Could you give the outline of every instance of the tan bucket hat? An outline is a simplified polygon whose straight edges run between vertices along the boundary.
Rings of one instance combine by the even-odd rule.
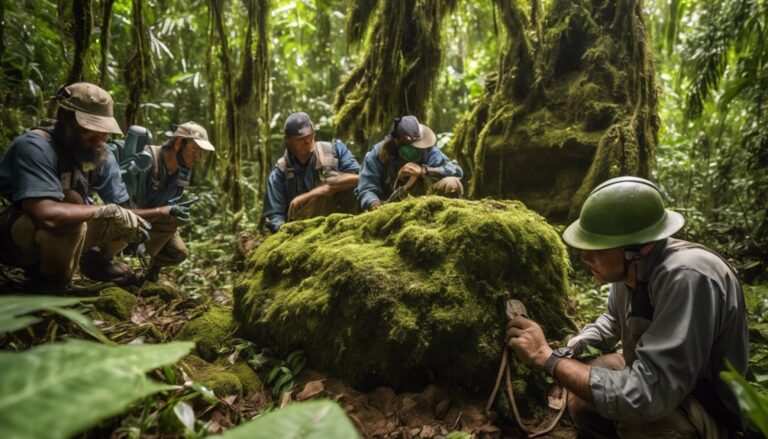
[[[60,87],[55,96],[59,106],[75,113],[77,123],[82,127],[97,132],[106,133],[123,134],[113,114],[113,100],[109,93],[94,84],[80,82]]]
[[[191,139],[204,150],[211,151],[215,151],[214,147],[208,140],[207,130],[200,125],[192,121],[179,125],[173,135],[174,137],[189,138]]]

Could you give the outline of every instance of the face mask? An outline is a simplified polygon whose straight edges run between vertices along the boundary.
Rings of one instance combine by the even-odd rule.
[[[422,155],[422,151],[419,149],[410,145],[405,145],[399,148],[399,154],[401,158],[408,162],[417,162],[421,159]]]

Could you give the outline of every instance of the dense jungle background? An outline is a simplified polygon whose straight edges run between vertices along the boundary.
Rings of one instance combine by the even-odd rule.
[[[394,116],[413,113],[438,134],[438,146],[465,169],[464,185],[475,209],[515,209],[517,199],[528,207],[558,265],[546,274],[561,307],[551,312],[536,298],[535,313],[558,327],[550,336],[557,341],[602,312],[608,290],[594,287],[578,257],[550,239],[574,218],[589,191],[605,178],[632,174],[658,181],[668,207],[686,215],[686,226],[678,236],[705,244],[724,255],[740,271],[750,312],[751,361],[758,382],[741,384],[743,404],[756,424],[768,432],[768,97],[768,6],[764,0],[401,0],[191,0],[0,0],[0,154],[17,135],[56,115],[52,96],[61,84],[82,81],[97,83],[112,94],[121,128],[139,124],[150,129],[159,145],[175,124],[193,120],[206,127],[215,149],[195,171],[191,192],[201,197],[182,232],[191,258],[163,275],[162,282],[130,291],[80,280],[80,297],[40,297],[46,293],[18,290],[19,273],[2,267],[0,303],[0,432],[3,437],[199,437],[221,433],[235,437],[302,437],[309,429],[322,437],[492,437],[521,435],[502,400],[498,418],[484,417],[483,406],[491,388],[486,381],[467,378],[465,387],[431,385],[429,374],[415,386],[354,380],[354,356],[342,376],[315,371],[337,360],[287,342],[266,348],[265,334],[282,341],[303,338],[304,322],[293,327],[289,307],[247,329],[249,298],[233,318],[232,305],[274,268],[266,253],[291,237],[312,244],[307,227],[335,228],[335,220],[306,222],[269,240],[259,218],[266,177],[284,150],[282,127],[287,114],[303,110],[311,115],[321,140],[342,139],[360,162],[368,149],[390,131]],[[536,395],[522,407],[524,418],[544,420]],[[425,352],[443,362],[462,364],[462,345],[454,352]],[[387,234],[384,218],[372,216],[360,229]],[[288,244],[282,258],[289,263],[309,257]],[[465,209],[461,206],[411,203],[409,209]],[[574,437],[565,419],[550,437]],[[336,400],[343,410],[328,402],[290,403],[321,397]],[[325,283],[296,285],[320,295]],[[494,290],[504,291],[509,284],[488,282]],[[292,276],[314,276],[289,266]],[[481,272],[489,254],[476,257]],[[469,225],[484,220],[465,213]],[[403,338],[406,352],[418,352]],[[329,334],[328,349],[347,349],[333,344]],[[396,215],[394,204],[383,215]],[[483,324],[504,326],[490,318]],[[500,349],[486,351],[494,359]]]

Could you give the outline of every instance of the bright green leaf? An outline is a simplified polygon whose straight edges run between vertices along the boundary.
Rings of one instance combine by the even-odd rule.
[[[0,297],[0,334],[17,330],[26,327],[39,321],[39,318],[24,315],[32,312],[56,308],[73,305],[82,302],[79,298],[56,297],[50,296],[4,296]]]
[[[283,408],[259,417],[241,426],[232,429],[217,437],[224,439],[270,439],[275,438],[292,439],[332,438],[336,439],[359,438],[358,434],[354,427],[343,411],[336,403],[325,400],[311,401],[291,404]]]
[[[4,438],[66,438],[84,430],[105,419],[123,412],[134,401],[160,391],[175,388],[150,380],[145,372],[164,365],[173,363],[190,351],[195,345],[190,342],[180,342],[158,345],[139,345],[112,347],[86,341],[72,340],[67,342],[41,346],[21,353],[0,352],[0,421]]]

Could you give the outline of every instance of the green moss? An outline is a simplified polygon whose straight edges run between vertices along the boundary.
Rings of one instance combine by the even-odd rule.
[[[236,376],[241,384],[243,393],[249,395],[262,389],[263,384],[257,373],[245,362],[239,362],[230,366],[226,369]]]
[[[515,201],[466,201],[427,196],[385,205],[373,212],[355,216],[339,215],[288,224],[251,254],[234,289],[236,318],[241,322],[243,334],[282,357],[295,349],[304,349],[312,366],[360,385],[382,383],[401,388],[422,386],[427,380],[487,388],[500,361],[504,327],[503,300],[513,297],[524,301],[530,314],[543,324],[550,339],[561,338],[560,331],[572,327],[564,308],[567,290],[568,257],[557,233],[537,214]]]
[[[152,297],[156,296],[165,302],[169,302],[173,300],[182,297],[177,289],[170,285],[159,282],[149,282],[144,285],[142,289],[141,295],[145,297]]]
[[[181,328],[176,336],[176,339],[194,341],[196,345],[196,351],[202,358],[208,361],[214,361],[218,355],[218,350],[236,329],[231,310],[223,308],[213,307],[210,310],[200,317],[185,323]]]
[[[136,296],[118,287],[110,287],[100,291],[99,296],[94,302],[95,308],[105,314],[111,315],[119,321],[125,321],[130,319],[133,308],[136,303]]]
[[[263,384],[254,370],[246,362],[239,362],[233,365],[228,364],[225,360],[220,360],[214,363],[210,363],[197,356],[190,355],[181,362],[182,366],[192,379],[202,384],[214,392],[217,396],[221,397],[234,394],[239,394],[247,396],[261,389]]]

